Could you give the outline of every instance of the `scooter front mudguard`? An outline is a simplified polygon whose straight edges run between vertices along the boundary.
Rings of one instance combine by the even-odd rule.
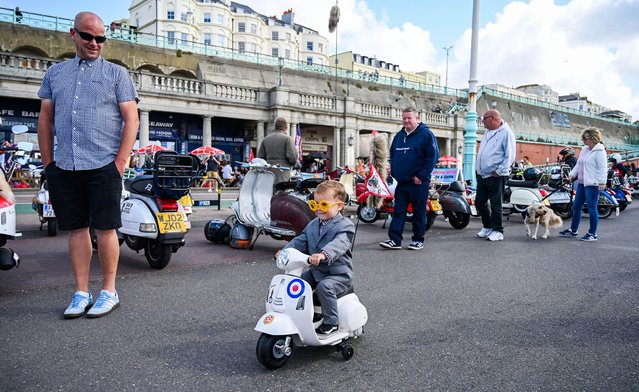
[[[275,312],[266,312],[257,323],[254,329],[259,332],[268,334],[274,336],[299,335],[299,331],[290,317],[286,314]]]
[[[460,194],[452,192],[444,192],[439,198],[439,202],[441,206],[444,211],[452,211],[465,213],[470,215],[470,207],[465,197]]]

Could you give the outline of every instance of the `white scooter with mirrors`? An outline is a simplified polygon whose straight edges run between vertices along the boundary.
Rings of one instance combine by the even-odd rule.
[[[292,354],[294,346],[334,346],[339,350],[346,361],[352,358],[354,351],[348,341],[357,338],[363,334],[363,328],[368,318],[367,311],[354,292],[352,286],[338,296],[338,305],[339,323],[337,331],[323,339],[318,338],[315,330],[321,323],[321,309],[318,301],[313,299],[313,291],[309,283],[299,277],[308,265],[309,256],[293,248],[281,250],[276,260],[277,267],[284,270],[284,274],[278,274],[272,278],[265,304],[266,312],[257,323],[255,330],[261,333],[256,346],[256,354],[259,361],[267,368],[274,369],[284,366]]]

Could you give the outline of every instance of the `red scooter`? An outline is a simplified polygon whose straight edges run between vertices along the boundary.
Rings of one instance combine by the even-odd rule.
[[[368,205],[368,200],[371,194],[363,183],[356,185],[356,195],[359,206],[357,210],[358,218],[365,223],[375,223],[380,217],[385,216],[392,215],[394,211],[394,198],[392,197],[383,199],[382,205],[378,208],[372,207]],[[444,214],[438,200],[432,200],[429,198],[427,202],[426,221],[426,231],[430,228],[438,215]],[[387,177],[386,181],[389,191],[394,195],[397,182],[391,177]],[[412,207],[409,203],[407,212],[406,221],[411,222],[413,217]]]

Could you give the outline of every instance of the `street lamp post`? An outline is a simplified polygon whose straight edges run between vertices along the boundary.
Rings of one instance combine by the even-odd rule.
[[[453,47],[454,46],[451,46],[447,47],[443,47],[444,50],[446,50],[446,71],[445,88],[445,92],[447,92],[448,82],[448,78],[449,60],[449,52]]]
[[[464,130],[464,143],[463,174],[465,180],[474,179],[475,175],[476,146],[478,125],[477,124],[476,102],[477,86],[477,69],[478,47],[479,18],[480,4],[480,0],[473,0],[473,5],[471,45],[470,70],[468,96],[468,109],[466,115],[466,122]]]

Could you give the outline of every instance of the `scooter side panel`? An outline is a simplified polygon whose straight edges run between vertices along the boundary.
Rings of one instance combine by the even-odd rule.
[[[469,214],[471,213],[469,205],[465,197],[460,194],[455,193],[451,192],[444,192],[439,198],[439,202],[443,210],[461,212]]]
[[[356,294],[350,294],[339,299],[338,300],[339,326],[339,330],[354,331],[366,324],[368,317],[366,308],[359,301]]]
[[[16,232],[17,217],[16,216],[15,205],[12,204],[4,208],[0,208],[0,215],[5,223],[0,225],[0,234],[12,237],[18,237],[22,235]]]
[[[512,188],[512,193],[510,197],[510,204],[517,205],[529,206],[536,202],[541,201],[542,197],[537,189],[523,188]]]
[[[118,229],[121,233],[144,238],[156,238],[158,234],[157,231],[157,226],[153,212],[150,209],[141,199],[130,199],[122,202],[121,209],[121,213],[122,227]],[[152,233],[143,233],[139,231],[139,225],[142,223],[153,223],[156,227],[156,232]]]

